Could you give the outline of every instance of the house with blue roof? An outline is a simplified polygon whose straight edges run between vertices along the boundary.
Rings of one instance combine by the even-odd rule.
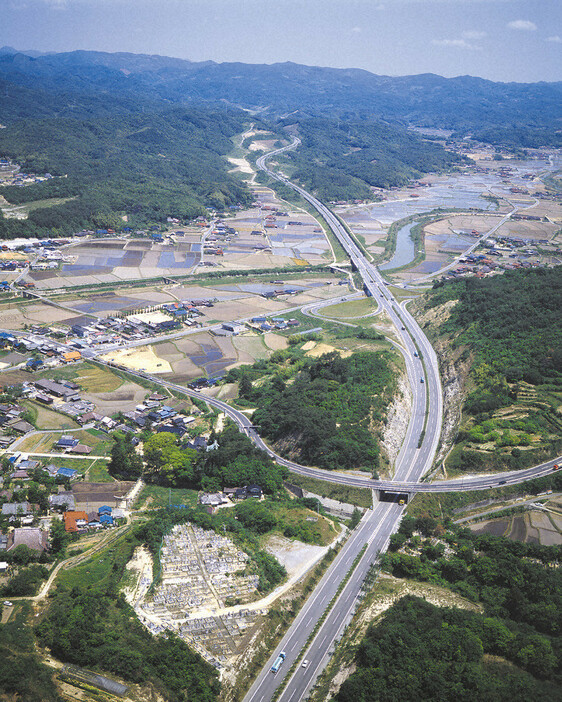
[[[99,519],[100,523],[104,526],[113,526],[113,518],[111,514],[106,513],[102,513],[100,514],[99,515]]]
[[[77,470],[64,467],[62,467],[57,470],[56,477],[59,477],[71,479],[75,478],[78,474]]]
[[[55,443],[56,448],[74,448],[79,442],[79,440],[70,435],[64,435],[59,438],[56,444]]]

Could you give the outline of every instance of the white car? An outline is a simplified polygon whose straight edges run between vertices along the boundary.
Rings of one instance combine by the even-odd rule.
[[[10,601],[4,601],[3,604],[5,606],[13,606],[13,603]]]
[[[305,659],[303,662],[301,667],[306,669],[308,667],[309,661]]]

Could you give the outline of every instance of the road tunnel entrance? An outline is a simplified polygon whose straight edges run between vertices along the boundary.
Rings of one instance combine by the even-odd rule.
[[[380,490],[378,496],[380,502],[389,502],[404,505],[408,504],[410,496],[410,494],[406,492],[401,492],[385,490]]]

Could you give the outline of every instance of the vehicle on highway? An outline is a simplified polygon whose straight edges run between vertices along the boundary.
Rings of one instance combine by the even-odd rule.
[[[554,464],[553,466],[553,470],[557,470],[559,469],[559,465],[558,464]]]
[[[425,382],[424,379],[425,378],[420,378],[420,383],[424,384],[423,383]]]
[[[13,606],[13,603],[10,601],[4,601],[3,604],[5,606]]]
[[[305,669],[308,667],[309,662],[306,658],[303,662],[301,667]]]
[[[414,352],[414,357],[418,358],[419,356],[417,352]]]
[[[500,480],[498,484],[501,485],[502,485],[506,484],[506,480]]]
[[[276,674],[283,663],[287,654],[283,650],[278,656],[273,664],[271,668],[271,672],[275,674]]]

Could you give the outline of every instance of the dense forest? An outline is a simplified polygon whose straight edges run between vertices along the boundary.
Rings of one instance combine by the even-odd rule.
[[[339,702],[395,702],[399,700],[415,700],[431,702],[471,702],[475,700],[493,700],[497,702],[527,702],[538,699],[561,700],[562,696],[556,665],[556,656],[548,638],[531,633],[510,621],[462,610],[436,607],[419,598],[406,596],[392,606],[379,624],[371,624],[354,658],[357,669],[343,684],[335,699]]]
[[[298,132],[302,139],[301,145],[296,151],[287,152],[287,156],[295,165],[294,176],[322,200],[372,199],[372,186],[385,188],[404,184],[411,178],[416,178],[427,172],[448,169],[462,163],[462,159],[444,150],[441,146],[422,140],[419,136],[400,127],[369,120],[338,120],[327,118],[297,119],[290,117],[281,122],[298,126]]]
[[[358,652],[359,671],[345,683],[337,698],[339,702],[350,700],[437,699],[443,700],[486,699],[529,701],[542,692],[553,699],[561,699],[562,576],[558,567],[562,553],[561,547],[518,542],[487,534],[476,534],[466,528],[442,523],[427,514],[403,517],[398,532],[391,537],[389,552],[383,557],[382,567],[397,577],[426,581],[447,588],[480,605],[483,614],[438,609],[418,600],[404,599],[391,609],[380,626],[372,625]],[[407,672],[412,669],[419,671],[415,678]]]
[[[31,211],[27,220],[17,220],[0,217],[0,238],[58,233],[65,234],[83,229],[136,227],[165,221],[168,216],[189,219],[204,213],[206,205],[220,209],[240,203],[247,204],[251,198],[248,189],[238,180],[227,173],[228,165],[223,156],[232,150],[231,137],[244,129],[245,114],[235,110],[204,108],[191,108],[113,118],[100,118],[88,120],[54,119],[17,121],[0,130],[0,154],[20,164],[23,172],[50,173],[59,177],[26,187],[2,187],[0,192],[11,204],[18,204],[52,198],[68,198],[67,202]]]
[[[439,283],[434,284],[434,290],[428,298],[427,307],[434,307],[450,300],[458,300],[442,329],[442,333],[455,335],[455,345],[468,345],[475,354],[475,365],[488,364],[492,374],[499,374],[510,382],[521,380],[535,384],[550,381],[562,381],[562,267],[548,269],[506,271],[504,275],[483,279],[471,278],[443,284]],[[495,393],[496,401],[500,402],[503,398]]]
[[[260,433],[275,443],[280,451],[308,464],[325,468],[364,469],[375,472],[379,466],[380,452],[375,430],[383,418],[394,387],[390,355],[386,353],[358,352],[344,359],[336,351],[314,359],[306,358],[299,350],[277,352],[267,361],[257,361],[253,366],[236,370],[228,378],[239,378],[241,398],[257,408],[253,415],[253,422],[260,426]]]
[[[481,603],[487,615],[512,620],[545,636],[559,637],[562,632],[562,574],[557,567],[562,554],[562,547],[512,541],[502,537],[475,534],[467,528],[450,527],[447,531],[433,518],[423,514],[416,518],[403,517],[398,533],[391,537],[390,550],[383,558],[383,566],[397,576],[436,583],[449,588],[473,601]]]

